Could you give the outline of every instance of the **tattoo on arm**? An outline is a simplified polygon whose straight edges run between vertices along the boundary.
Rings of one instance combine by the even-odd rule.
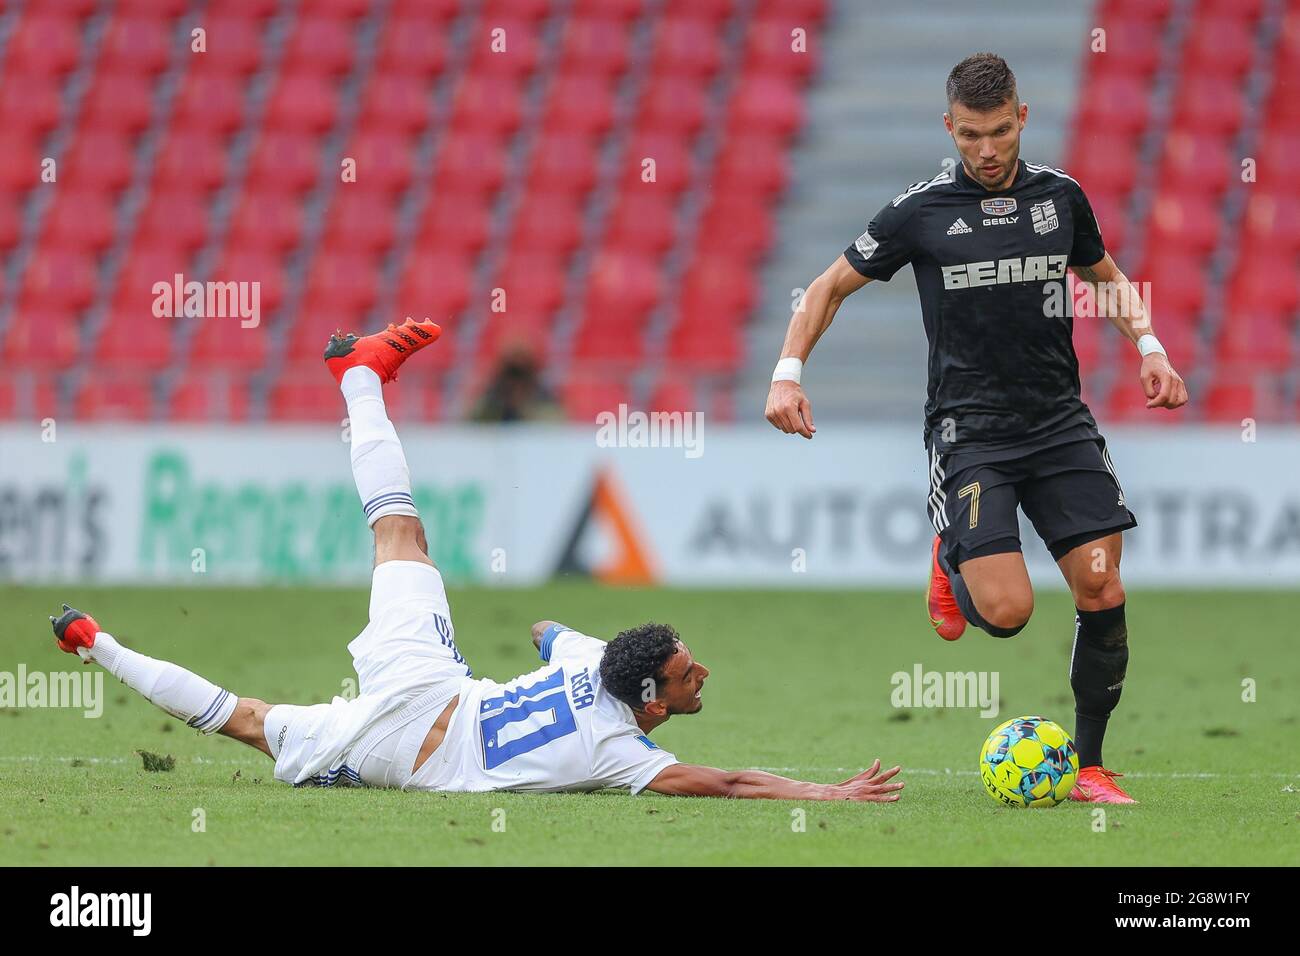
[[[1096,271],[1090,267],[1078,266],[1073,269],[1077,277],[1083,281],[1088,282],[1095,282],[1099,279]]]

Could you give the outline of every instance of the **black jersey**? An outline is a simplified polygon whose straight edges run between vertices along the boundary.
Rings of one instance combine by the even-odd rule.
[[[928,343],[928,398],[925,408],[926,444],[943,453],[984,453],[1045,446],[1098,436],[1094,419],[1081,399],[1077,359],[1072,340],[1073,320],[1066,302],[1066,266],[1096,264],[1106,253],[1095,218],[1080,184],[1061,171],[1020,160],[1010,189],[991,192],[969,178],[961,165],[928,181],[914,184],[886,205],[844,254],[857,271],[870,279],[887,281],[905,262],[913,264]]]

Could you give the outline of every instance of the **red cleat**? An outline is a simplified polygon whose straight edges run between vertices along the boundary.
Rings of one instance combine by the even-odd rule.
[[[1070,799],[1081,802],[1115,804],[1137,804],[1136,800],[1129,796],[1113,779],[1123,775],[1109,770],[1098,765],[1081,768],[1076,784],[1070,795]]]
[[[390,324],[385,331],[365,336],[334,334],[330,339],[324,354],[327,366],[339,383],[347,369],[359,366],[368,367],[377,373],[382,383],[387,383],[396,379],[398,370],[404,361],[416,352],[437,340],[441,333],[440,326],[430,321],[417,322],[409,316],[401,326]]]
[[[942,540],[936,535],[932,547],[932,557],[929,581],[927,591],[927,600],[930,622],[940,637],[948,641],[954,641],[960,638],[964,632],[967,622],[956,602],[952,592],[950,580],[940,564],[938,555]]]
[[[93,618],[63,603],[63,614],[57,618],[51,616],[50,620],[59,648],[65,652],[86,657],[81,651],[93,648],[96,636],[102,630]]]

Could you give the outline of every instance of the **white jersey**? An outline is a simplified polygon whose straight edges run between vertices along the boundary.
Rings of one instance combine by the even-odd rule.
[[[625,787],[638,794],[665,768],[678,762],[674,755],[658,748],[637,726],[631,708],[603,690],[599,670],[605,642],[556,625],[544,633],[539,652],[548,665],[503,684],[488,679],[466,680],[443,743],[407,782],[405,788],[440,791],[530,790],[535,791],[586,791],[609,787]]]

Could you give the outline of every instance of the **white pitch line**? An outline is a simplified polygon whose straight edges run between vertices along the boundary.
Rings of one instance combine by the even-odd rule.
[[[1231,778],[1256,779],[1300,779],[1300,771],[1284,772],[1245,771],[1228,773],[1214,772],[1156,772],[1134,771],[1124,773],[1123,777],[1138,779],[1208,779]],[[21,755],[0,755],[0,762],[42,763],[47,762],[71,763],[76,759],[89,764],[115,764],[135,763],[139,757],[88,757]],[[779,773],[824,774],[858,774],[867,767],[756,766],[745,769]],[[980,776],[977,770],[954,770],[950,768],[920,768],[903,765],[901,775],[957,776]],[[187,762],[195,764],[243,766],[254,759],[250,753],[249,758],[218,760],[195,755]]]

